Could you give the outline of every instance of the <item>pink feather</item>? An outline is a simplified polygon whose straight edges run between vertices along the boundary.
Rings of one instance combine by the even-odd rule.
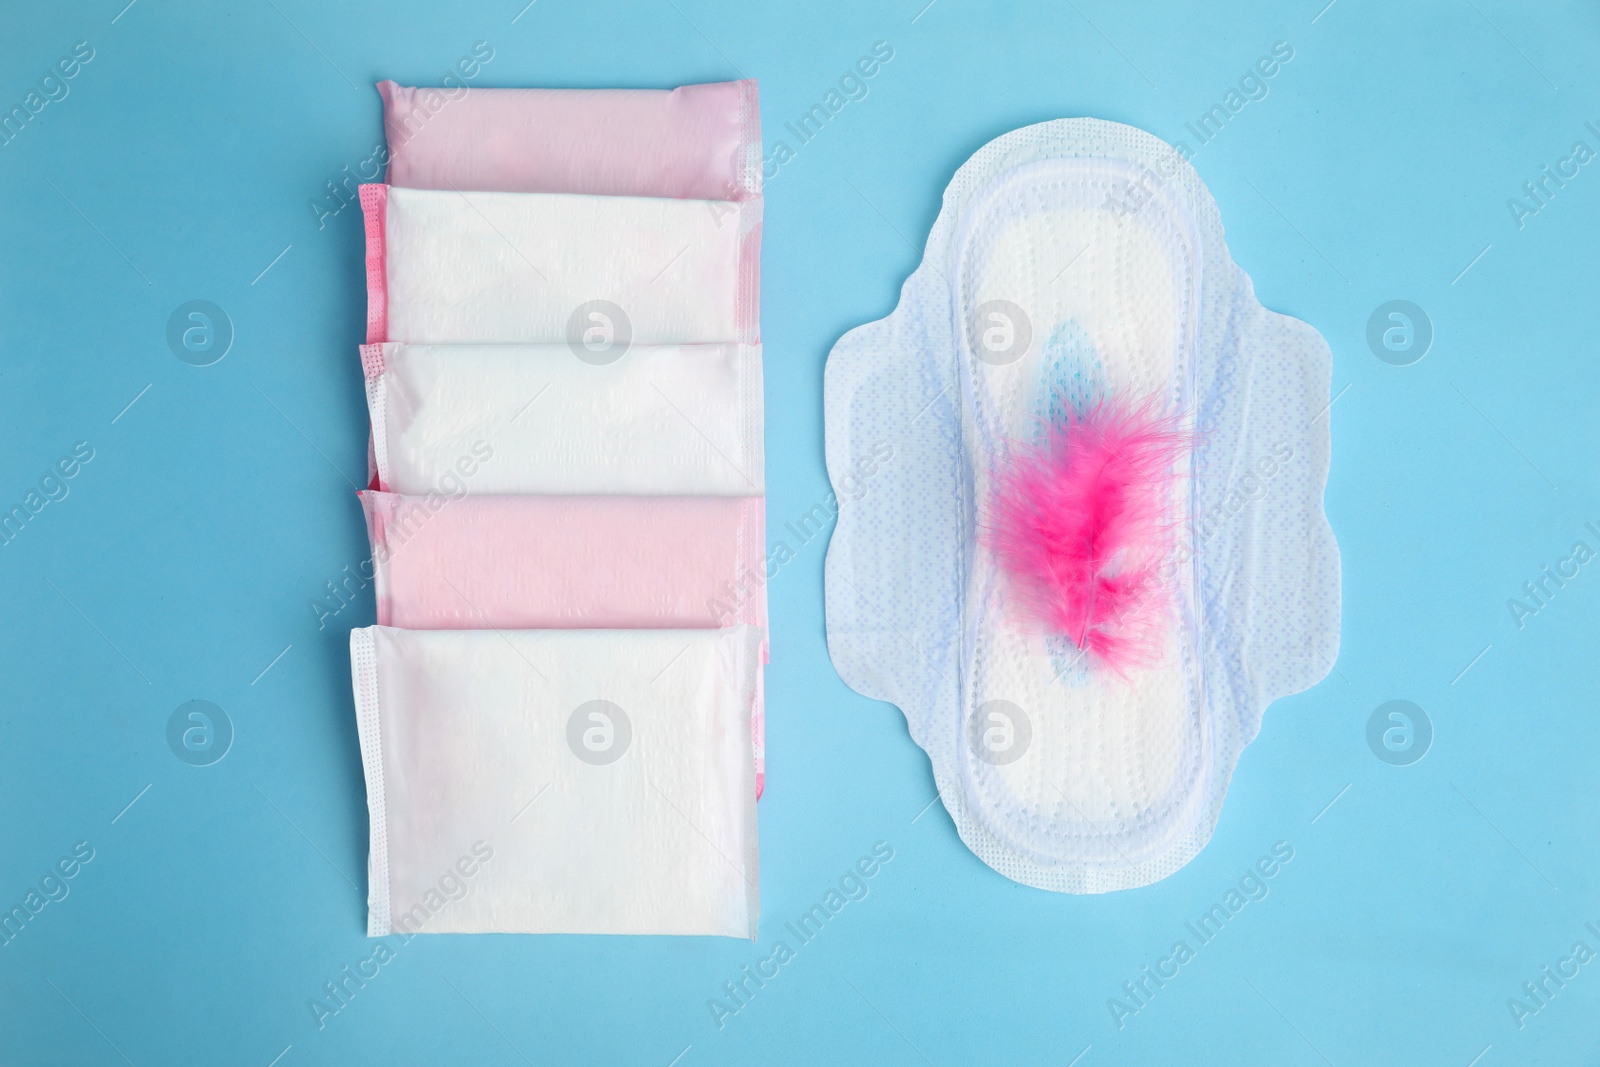
[[[1171,542],[1170,511],[1179,460],[1191,442],[1178,417],[1162,414],[1153,398],[1140,402],[1102,400],[1080,414],[1066,404],[1066,420],[1054,423],[1037,444],[1019,447],[996,472],[985,541],[1007,572],[1016,602],[1026,618],[1050,632],[1062,634],[1101,663],[1120,674],[1150,662],[1160,652],[1160,633],[1169,600],[1158,574]]]

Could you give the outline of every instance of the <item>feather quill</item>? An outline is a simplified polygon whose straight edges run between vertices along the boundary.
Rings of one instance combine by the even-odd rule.
[[[1061,634],[1100,663],[1123,675],[1159,655],[1168,597],[1158,574],[1171,542],[1171,512],[1178,462],[1192,441],[1178,416],[1165,414],[1152,397],[1144,401],[1100,400],[1080,413],[1066,404],[1064,417],[1052,423],[1036,443],[1019,447],[996,469],[986,540],[1010,579],[1012,595],[1025,617],[1050,632]]]

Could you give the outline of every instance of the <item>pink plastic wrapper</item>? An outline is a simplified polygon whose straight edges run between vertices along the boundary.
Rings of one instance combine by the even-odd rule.
[[[372,544],[378,625],[420,630],[463,629],[567,629],[718,628],[745,622],[766,629],[764,497],[518,496],[431,495],[423,498],[367,490],[360,495]],[[753,722],[758,790],[764,786],[764,708],[759,682]]]
[[[360,493],[373,547],[378,624],[411,629],[550,629],[715,628],[741,623],[766,627],[762,558],[764,553],[764,497],[689,497],[477,495],[415,497],[369,491]]]
[[[756,81],[746,80],[658,90],[411,88],[379,81],[389,153],[387,184],[412,188],[745,200],[759,195],[762,163]]]

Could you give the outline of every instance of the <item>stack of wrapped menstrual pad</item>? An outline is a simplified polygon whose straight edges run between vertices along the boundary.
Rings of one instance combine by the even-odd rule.
[[[361,495],[372,543],[378,625],[351,632],[352,675],[370,818],[368,933],[526,932],[755,935],[759,902],[755,802],[762,785],[762,666],[767,656],[761,363],[758,312],[761,148],[754,81],[654,90],[411,89],[381,82],[390,159],[386,184],[361,187],[367,242],[368,334],[361,351],[371,418],[371,488]]]

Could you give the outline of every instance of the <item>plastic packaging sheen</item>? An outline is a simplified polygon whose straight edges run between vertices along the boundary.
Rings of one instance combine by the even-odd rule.
[[[351,631],[353,680],[370,818],[368,935],[471,932],[695,934],[753,938],[759,902],[750,710],[756,695],[760,633],[751,627],[704,630],[412,631],[377,626]]]
[[[374,472],[380,489],[420,495],[436,491],[468,461],[473,473],[463,480],[473,494],[610,494],[748,496],[763,493],[761,361],[759,345],[634,345],[594,363],[579,357],[566,345],[413,345],[391,342],[361,348],[373,435]]]
[[[365,220],[369,342],[586,344],[598,330],[610,344],[758,343],[758,287],[761,199],[740,202],[555,194],[423,190],[363,184],[360,195]]]
[[[657,90],[498,89],[460,86],[452,89],[402,87],[391,81],[379,82],[389,154],[388,184],[408,188],[741,200],[760,195],[761,141],[756,81],[745,80]]]

